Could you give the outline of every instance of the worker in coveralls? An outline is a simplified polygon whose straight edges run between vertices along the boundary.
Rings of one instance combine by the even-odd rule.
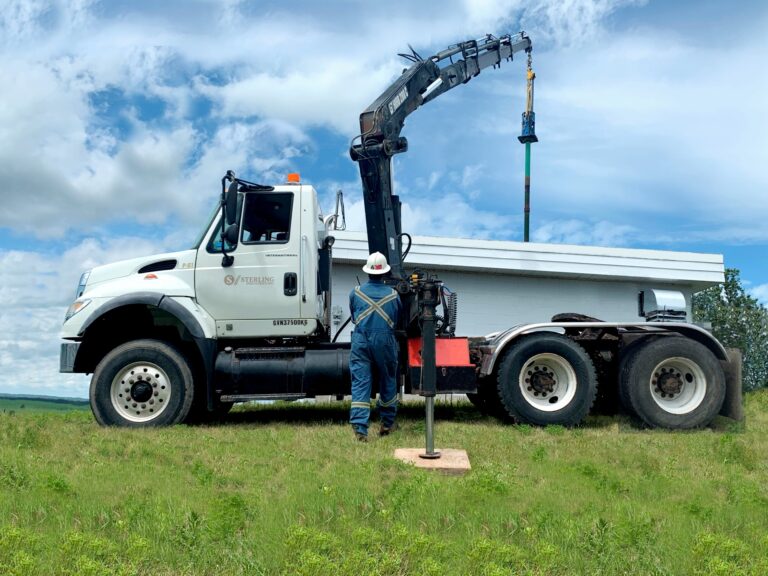
[[[350,294],[350,313],[355,326],[351,340],[350,368],[352,383],[352,400],[350,418],[357,440],[367,442],[371,405],[370,401],[372,388],[375,379],[379,386],[379,397],[377,405],[381,420],[380,435],[387,435],[394,430],[397,407],[397,381],[398,347],[394,332],[401,310],[400,298],[395,290],[383,283],[383,276],[391,270],[385,256],[378,251],[369,256],[363,269],[369,276],[368,283],[354,288]]]

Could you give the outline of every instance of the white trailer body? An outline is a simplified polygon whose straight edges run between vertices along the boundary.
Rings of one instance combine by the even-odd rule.
[[[435,271],[448,287],[459,295],[460,313],[457,320],[457,334],[482,334],[504,330],[516,324],[540,322],[562,312],[574,312],[612,322],[645,322],[638,309],[638,296],[642,291],[663,290],[679,292],[684,299],[687,318],[692,318],[691,302],[694,293],[724,281],[723,255],[655,250],[548,244],[438,237],[414,236],[414,245],[407,259],[408,267]],[[349,315],[344,297],[362,275],[360,269],[367,256],[367,241],[364,232],[335,232],[333,280],[334,305],[333,324],[334,333]],[[347,339],[351,329],[348,325],[339,339]]]

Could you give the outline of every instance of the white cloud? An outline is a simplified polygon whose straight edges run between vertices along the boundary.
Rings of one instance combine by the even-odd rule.
[[[164,251],[174,248],[175,239],[162,239],[157,244],[141,238],[119,237],[108,239],[88,238],[60,254],[45,254],[27,251],[12,251],[0,252],[0,299],[3,303],[3,309],[0,313],[0,372],[4,375],[0,384],[0,393],[35,394],[81,397],[87,397],[88,378],[80,374],[58,374],[59,334],[67,306],[73,300],[78,278],[83,271],[101,264]]]
[[[604,220],[635,228],[637,242],[723,240],[731,242],[768,242],[768,228],[763,224],[768,218],[768,172],[768,147],[759,145],[768,133],[768,75],[760,74],[768,49],[766,35],[743,35],[726,46],[710,43],[699,37],[684,37],[662,29],[637,29],[593,39],[578,50],[556,50],[534,54],[534,68],[537,72],[536,113],[540,143],[533,146],[532,189],[535,210],[555,219]],[[483,139],[480,149],[468,145],[467,164],[481,158],[495,184],[490,190],[503,190],[506,185],[499,169],[513,165],[512,174],[522,174],[522,150],[513,146],[520,129],[520,116],[510,113],[509,99],[520,96],[524,84],[515,71],[511,76],[502,74],[488,75],[490,99],[483,90],[467,91],[466,108],[480,111],[469,124]]]
[[[0,7],[0,30],[2,33],[2,38],[9,39],[23,39],[33,35],[36,30],[36,26],[39,20],[49,9],[49,3],[42,0],[28,0],[26,1],[5,1]]]
[[[404,202],[401,209],[403,231],[412,235],[423,234],[432,236],[486,239],[507,239],[520,228],[513,224],[510,217],[487,211],[477,209],[469,199],[457,193],[451,193],[440,198],[422,201],[412,200]],[[365,231],[365,210],[362,198],[358,194],[347,198],[346,203],[347,230]]]
[[[523,18],[553,42],[561,42],[570,32],[567,22],[575,22],[582,31],[599,29],[606,16],[631,2],[627,0],[507,1],[501,3],[454,1],[432,9],[428,28],[405,1],[381,5],[254,4],[238,0],[198,1],[184,14],[161,3],[130,3],[119,8],[86,0],[72,2],[7,1],[0,18],[6,48],[0,73],[5,105],[0,113],[0,156],[7,160],[0,169],[0,192],[3,196],[0,224],[47,236],[120,218],[160,224],[171,214],[188,222],[199,215],[202,197],[218,177],[197,167],[217,158],[220,172],[226,167],[255,170],[262,179],[285,165],[292,154],[291,142],[280,151],[256,148],[252,135],[263,129],[263,122],[278,120],[294,127],[329,126],[351,137],[357,129],[357,115],[404,66],[393,54],[411,42],[441,47]],[[94,92],[109,89],[126,94],[157,97],[165,106],[162,122],[145,122],[131,106],[109,111],[112,118],[121,118],[132,132],[127,136],[102,123],[90,99]],[[229,133],[238,139],[223,148],[236,153],[225,157],[206,144],[222,139],[199,131],[190,115],[195,98],[207,97],[214,101],[213,117],[220,133],[230,122],[239,125]],[[22,201],[31,189],[39,200],[33,207]],[[307,142],[299,135],[299,149]],[[209,158],[199,158],[202,148]],[[204,182],[191,176],[212,178]]]
[[[268,118],[224,123],[203,134],[194,124],[195,118],[188,117],[192,99],[201,93],[189,78],[183,78],[185,66],[200,67],[197,63],[189,64],[184,55],[184,37],[163,32],[148,36],[155,23],[142,30],[138,22],[98,21],[85,2],[56,4],[11,2],[0,18],[7,48],[0,70],[4,106],[0,107],[0,192],[0,225],[44,237],[58,237],[70,230],[94,231],[106,223],[128,226],[132,223],[161,225],[175,218],[186,224],[198,221],[204,207],[216,193],[217,182],[227,167],[271,177],[293,157],[307,150],[307,139],[298,128]],[[120,94],[158,97],[166,109],[158,122],[143,121],[134,106],[105,110],[94,107],[93,93],[106,89]],[[100,119],[104,112],[129,128],[126,135]],[[37,40],[31,46],[26,39],[30,29]],[[207,37],[208,44],[217,42],[214,36]],[[154,44],[166,40],[168,45]]]
[[[631,238],[636,232],[634,228],[605,221],[585,221],[573,219],[565,220],[546,221],[536,226],[531,237],[532,241],[543,243],[609,246],[623,246],[628,245]]]
[[[578,48],[604,35],[605,20],[620,9],[629,6],[643,6],[648,0],[562,0],[556,1],[540,0],[526,3],[521,19],[524,28],[531,23],[531,31],[539,41],[550,42],[560,47],[569,48]]]
[[[86,398],[88,394],[88,386],[89,378],[80,374],[59,374],[59,341],[58,336],[65,309],[58,306],[45,306],[0,313],[0,327],[4,333],[0,338],[0,372],[3,376],[3,381],[0,385],[0,393],[48,395],[66,397]]]
[[[749,294],[755,298],[764,306],[768,307],[768,284],[762,284],[752,288],[748,290]]]
[[[241,169],[274,179],[276,170],[283,171],[293,157],[307,150],[308,140],[302,132],[291,125],[272,120],[224,124],[207,140],[188,122],[180,122],[170,129],[151,128],[136,118],[130,118],[134,133],[122,142],[111,131],[89,126],[84,94],[67,92],[52,71],[39,67],[31,73],[36,89],[28,98],[21,89],[9,96],[9,105],[0,110],[0,156],[5,159],[0,168],[0,224],[44,237],[59,236],[72,229],[92,230],[108,222],[128,225],[133,222],[144,224],[164,224],[174,215],[186,223],[196,222],[217,190],[217,183],[227,168]],[[15,85],[7,75],[10,67],[0,67],[0,81]]]
[[[361,110],[369,96],[372,86],[385,86],[392,76],[392,66],[380,66],[370,69],[365,62],[357,62],[346,59],[334,60],[326,58],[322,66],[314,69],[290,71],[279,74],[260,72],[222,86],[200,84],[200,92],[219,103],[221,115],[225,117],[241,117],[256,116],[281,119],[303,126],[330,126],[345,134],[353,134],[358,130],[356,114],[349,111]]]

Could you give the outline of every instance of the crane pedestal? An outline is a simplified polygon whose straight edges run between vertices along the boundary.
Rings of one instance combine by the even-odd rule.
[[[414,449],[398,449],[394,452],[396,458],[413,464],[421,468],[438,470],[449,473],[462,474],[470,468],[469,461],[466,451],[453,449],[435,450],[434,443],[434,402],[436,394],[436,307],[439,302],[441,283],[434,278],[417,278],[413,278],[419,309],[419,317],[422,335],[421,356],[421,377],[420,394],[425,400],[425,420],[426,450]]]

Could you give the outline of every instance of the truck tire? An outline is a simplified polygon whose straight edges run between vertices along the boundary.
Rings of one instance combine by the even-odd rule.
[[[725,396],[725,377],[719,361],[707,347],[691,339],[675,336],[659,338],[633,349],[626,359],[623,370],[620,374],[620,386],[637,416],[648,426],[675,429],[687,429],[701,427],[711,422],[721,409]]]
[[[501,363],[498,374],[498,389],[502,404],[506,411],[515,421],[542,426],[549,425],[573,426],[581,423],[591,409],[597,393],[597,383],[594,365],[584,349],[564,335],[542,332],[523,337],[508,350]]]
[[[193,401],[194,385],[192,374],[184,356],[170,344],[158,340],[142,339],[122,344],[108,353],[96,367],[91,381],[89,398],[92,411],[98,423],[104,426],[144,427],[172,425],[182,422],[188,414]]]
[[[631,416],[638,416],[632,404],[627,390],[628,387],[624,384],[626,380],[625,372],[626,373],[628,361],[634,354],[637,349],[648,344],[657,339],[657,336],[646,336],[633,341],[624,347],[621,351],[617,375],[618,393],[621,405],[627,414]]]

